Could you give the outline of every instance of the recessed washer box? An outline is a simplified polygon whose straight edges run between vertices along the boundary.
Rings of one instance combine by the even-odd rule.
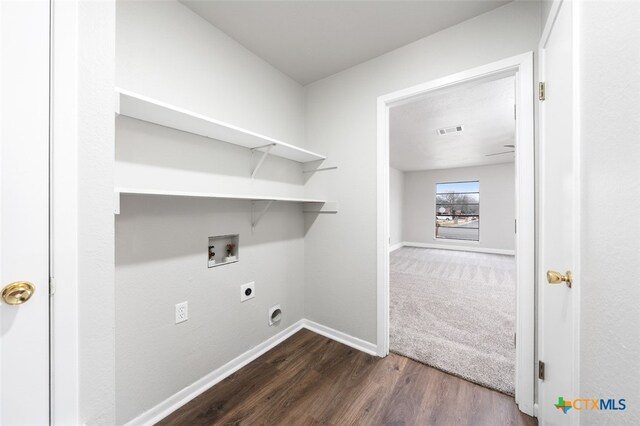
[[[230,235],[210,236],[208,239],[207,256],[209,268],[235,263],[239,261],[239,234],[228,234]]]

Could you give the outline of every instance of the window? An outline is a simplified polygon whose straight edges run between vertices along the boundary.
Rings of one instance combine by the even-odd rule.
[[[461,182],[440,183],[436,184],[436,213],[435,234],[437,239],[448,239],[474,241],[479,241],[479,181],[467,181]]]

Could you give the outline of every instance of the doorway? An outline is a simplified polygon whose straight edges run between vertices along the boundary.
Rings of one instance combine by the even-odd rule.
[[[534,393],[534,178],[533,53],[527,53],[382,96],[378,98],[378,316],[378,355],[387,356],[390,348],[390,273],[389,255],[390,243],[390,197],[389,190],[390,109],[411,103],[430,94],[441,93],[476,86],[480,83],[512,78],[515,86],[515,112],[516,116],[514,153],[515,219],[514,228],[516,232],[514,247],[518,255],[515,262],[515,274],[517,285],[515,291],[515,326],[517,342],[515,352],[515,375],[513,379],[515,390],[515,399],[521,411],[533,416]],[[473,217],[466,227],[475,227],[477,218]],[[452,214],[447,214],[440,215],[455,221]],[[445,234],[458,232],[447,229]],[[435,238],[441,236],[436,228]],[[466,230],[465,235],[475,232]]]

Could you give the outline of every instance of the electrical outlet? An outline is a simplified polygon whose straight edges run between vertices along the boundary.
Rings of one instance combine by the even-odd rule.
[[[251,282],[240,286],[242,287],[241,288],[241,296],[240,301],[243,302],[247,300],[252,299],[255,295],[255,282]]]
[[[188,320],[188,302],[184,301],[186,302],[179,303],[175,305],[175,323],[177,324]]]

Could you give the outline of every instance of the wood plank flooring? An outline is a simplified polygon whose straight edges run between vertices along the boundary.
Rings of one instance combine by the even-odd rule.
[[[307,330],[302,330],[284,342],[196,398],[163,420],[159,425],[433,425],[537,425],[537,420],[519,412],[513,398],[445,373],[396,354],[381,358],[366,354]]]

